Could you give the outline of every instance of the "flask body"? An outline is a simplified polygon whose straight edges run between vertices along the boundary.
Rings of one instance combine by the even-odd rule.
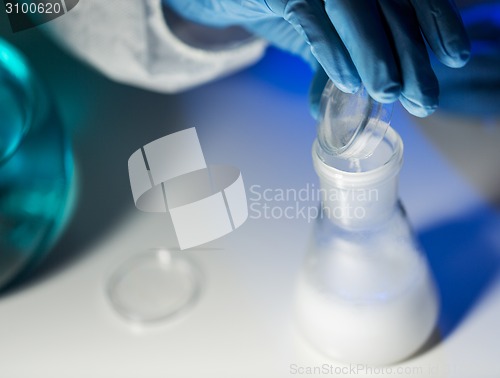
[[[316,143],[313,152],[314,165],[320,178],[322,199],[320,215],[316,221],[311,244],[300,274],[296,294],[296,316],[299,327],[304,335],[318,350],[335,359],[349,362],[382,365],[401,361],[416,352],[430,336],[434,329],[438,314],[438,298],[430,271],[425,256],[418,245],[398,197],[397,189],[398,175],[402,162],[402,141],[391,127],[373,155],[352,170],[346,162],[340,162],[340,169],[333,160],[322,160],[320,146]]]

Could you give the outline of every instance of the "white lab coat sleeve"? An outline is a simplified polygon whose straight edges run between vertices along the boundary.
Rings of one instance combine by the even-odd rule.
[[[113,80],[161,92],[177,92],[203,83],[235,71],[256,61],[262,56],[266,45],[263,40],[252,38],[236,45],[232,42],[215,49],[207,49],[190,45],[180,40],[172,31],[167,24],[163,13],[161,0],[80,0],[79,4],[67,14],[44,25],[50,34],[66,48]]]

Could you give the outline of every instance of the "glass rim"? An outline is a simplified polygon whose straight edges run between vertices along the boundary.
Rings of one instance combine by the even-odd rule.
[[[382,182],[391,178],[398,174],[403,162],[403,151],[404,147],[403,142],[400,136],[393,128],[389,126],[382,140],[387,140],[392,149],[392,153],[385,162],[375,168],[369,170],[358,172],[349,172],[328,164],[322,157],[324,151],[317,138],[314,142],[312,151],[314,167],[320,178],[332,183],[339,187],[345,186],[350,187],[354,187],[367,186]]]

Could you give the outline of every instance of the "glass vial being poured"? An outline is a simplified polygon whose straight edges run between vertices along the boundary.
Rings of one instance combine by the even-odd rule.
[[[337,360],[378,365],[388,364],[400,361],[412,355],[429,339],[435,326],[438,313],[438,302],[434,284],[425,257],[417,244],[398,197],[398,177],[403,159],[403,145],[400,137],[389,125],[392,106],[377,103],[369,97],[364,89],[353,95],[343,94],[329,82],[323,94],[322,113],[318,128],[318,137],[313,146],[313,160],[315,169],[320,179],[322,200],[320,215],[315,225],[313,241],[304,263],[297,286],[296,317],[302,333],[319,351]]]

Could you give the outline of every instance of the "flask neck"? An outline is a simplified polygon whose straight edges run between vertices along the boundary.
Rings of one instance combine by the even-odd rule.
[[[399,173],[402,163],[403,147],[401,139],[393,129],[389,128],[383,140],[372,155],[364,159],[352,160],[337,158],[325,152],[316,140],[313,149],[313,158],[314,166],[320,180],[322,203],[322,216],[337,225],[355,229],[371,227],[386,221],[396,212],[398,203],[398,183]]]

